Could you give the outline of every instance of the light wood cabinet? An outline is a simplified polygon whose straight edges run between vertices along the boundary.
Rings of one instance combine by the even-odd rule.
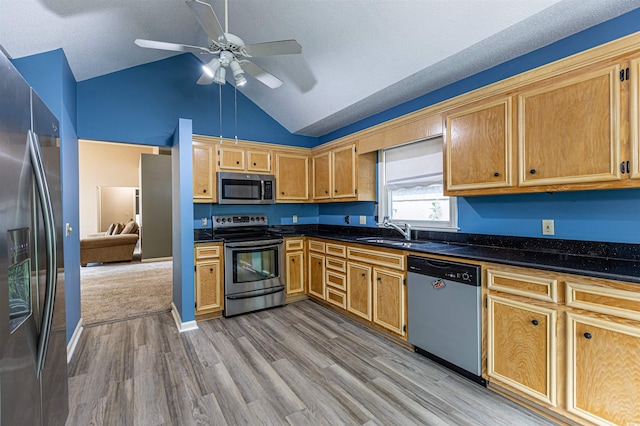
[[[620,65],[616,64],[589,72],[576,72],[535,85],[530,89],[525,89],[518,96],[519,185],[525,186],[608,181],[620,179],[620,122],[621,118],[620,101]]]
[[[309,260],[308,265],[308,294],[323,300],[325,299],[325,264],[324,266],[325,255],[309,251],[308,257]]]
[[[304,154],[279,151],[275,153],[276,165],[276,202],[303,202],[309,200],[309,156]]]
[[[446,116],[446,130],[444,139],[446,172],[446,192],[461,190],[508,187],[512,185],[513,161],[512,157],[513,115],[513,101],[512,96],[495,100],[463,107],[449,112]]]
[[[312,159],[312,184],[314,201],[374,201],[376,196],[375,168],[376,164],[375,151],[361,155],[357,155],[357,147],[355,143],[337,147],[315,154]]]
[[[330,199],[332,195],[331,174],[331,152],[327,150],[327,152],[313,156],[312,159],[312,163],[313,199],[316,200]]]
[[[404,273],[373,268],[373,322],[378,325],[387,329],[399,335],[405,335],[406,330],[405,325],[405,282]]]
[[[347,262],[347,310],[369,321],[372,319],[372,283],[371,279],[372,273],[372,269],[370,266]]]
[[[217,145],[218,161],[218,170],[222,171],[237,172],[260,173],[271,173],[271,155],[270,151],[235,145]]]
[[[305,273],[306,271],[304,263],[304,240],[301,238],[287,238],[285,241],[285,277],[286,293],[287,303],[299,299],[299,296],[305,295]]]
[[[631,61],[630,66],[630,79],[631,85],[630,96],[630,128],[631,132],[630,143],[630,153],[629,157],[624,164],[626,169],[627,163],[631,179],[640,179],[640,58],[636,58]],[[622,160],[625,161],[624,157]]]
[[[489,377],[521,391],[529,396],[552,406],[556,406],[556,313],[554,309],[545,308],[493,295],[488,295],[488,333],[487,356],[488,360],[487,373]]]
[[[215,187],[216,183],[214,165],[214,146],[209,144],[194,142],[192,146],[193,182],[193,201],[196,203],[212,203],[216,201],[216,191]]]
[[[196,319],[204,314],[221,313],[224,307],[223,278],[222,251],[222,244],[218,243],[209,243],[205,244],[199,244],[194,248],[195,260],[195,274],[194,278],[195,290],[195,311]]]

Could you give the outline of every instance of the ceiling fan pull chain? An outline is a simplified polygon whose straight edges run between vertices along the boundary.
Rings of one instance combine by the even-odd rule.
[[[234,84],[234,124],[235,130],[234,128],[235,138],[235,142],[236,146],[238,144],[237,127],[237,86],[238,85]]]
[[[220,132],[220,144],[223,144],[222,127],[222,85],[219,85],[219,108]]]

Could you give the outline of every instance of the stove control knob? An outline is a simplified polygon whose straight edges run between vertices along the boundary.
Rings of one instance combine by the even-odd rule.
[[[466,272],[462,274],[462,276],[463,280],[468,281],[470,280],[470,275]]]
[[[216,218],[216,222],[220,223],[218,222],[220,222],[220,218]]]

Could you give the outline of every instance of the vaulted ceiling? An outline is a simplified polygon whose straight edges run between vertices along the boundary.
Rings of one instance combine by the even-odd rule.
[[[228,0],[228,30],[249,44],[282,39],[296,39],[302,46],[302,54],[254,58],[254,62],[285,82],[280,88],[270,89],[252,78],[239,90],[291,132],[312,136],[320,136],[356,121],[543,46],[639,7],[640,0]],[[60,48],[64,50],[76,80],[81,81],[142,64],[160,60],[177,53],[139,48],[133,41],[138,38],[192,45],[207,46],[207,37],[184,0],[0,0],[0,44],[11,57],[18,58]],[[224,0],[208,0],[224,27]]]

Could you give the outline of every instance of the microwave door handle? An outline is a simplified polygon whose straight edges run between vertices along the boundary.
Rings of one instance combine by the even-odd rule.
[[[261,189],[260,200],[264,200],[265,198],[265,181],[263,180],[261,180]]]
[[[42,159],[42,155],[37,135],[29,129],[28,140],[31,160],[43,215],[44,228],[45,234],[45,243],[47,256],[46,261],[46,282],[45,299],[40,333],[38,347],[36,373],[39,378],[45,364],[51,329],[55,299],[55,294],[57,283],[57,247],[55,223],[52,205],[45,172]]]

